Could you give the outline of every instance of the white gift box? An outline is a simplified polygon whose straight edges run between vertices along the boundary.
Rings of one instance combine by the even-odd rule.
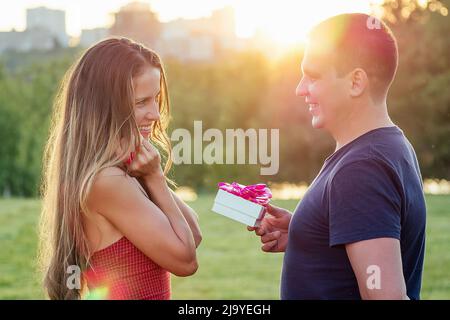
[[[219,189],[215,199],[212,211],[242,223],[249,226],[253,226],[257,227],[264,215],[265,207],[247,200],[223,190]]]

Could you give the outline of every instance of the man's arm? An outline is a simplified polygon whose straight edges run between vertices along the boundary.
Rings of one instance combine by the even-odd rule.
[[[376,239],[366,240],[348,244],[345,246],[351,264],[357,279],[360,293],[362,299],[381,299],[385,300],[392,299],[409,299],[406,293],[406,287],[403,274],[402,267],[400,244],[399,240],[392,238],[378,238]]]

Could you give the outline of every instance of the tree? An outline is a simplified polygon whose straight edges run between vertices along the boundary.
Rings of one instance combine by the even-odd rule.
[[[392,117],[403,129],[415,147],[422,169],[422,173],[425,177],[450,179],[450,148],[448,141],[450,134],[450,94],[447,89],[450,82],[450,41],[448,37],[450,30],[447,18],[449,1],[430,1],[424,2],[399,0],[386,0],[382,7],[385,11],[384,15],[398,40],[400,60],[396,78],[390,92],[389,103]]]

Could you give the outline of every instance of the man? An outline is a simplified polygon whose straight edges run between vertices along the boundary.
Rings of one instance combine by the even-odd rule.
[[[385,24],[365,14],[344,14],[327,19],[312,30],[302,63],[303,76],[296,90],[296,94],[304,97],[312,117],[312,127],[327,130],[336,141],[336,151],[325,160],[322,168],[293,214],[281,208],[268,205],[268,213],[259,229],[249,228],[261,237],[263,252],[285,252],[281,281],[281,299],[419,299],[425,244],[425,223],[426,211],[420,171],[414,150],[399,128],[389,118],[386,101],[388,90],[397,70],[398,49],[395,38]]]

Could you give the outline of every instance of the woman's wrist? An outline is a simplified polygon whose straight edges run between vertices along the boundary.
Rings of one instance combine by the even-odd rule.
[[[160,170],[150,175],[148,175],[142,176],[142,180],[147,184],[148,183],[152,183],[165,182],[166,180],[166,178],[162,170]]]

